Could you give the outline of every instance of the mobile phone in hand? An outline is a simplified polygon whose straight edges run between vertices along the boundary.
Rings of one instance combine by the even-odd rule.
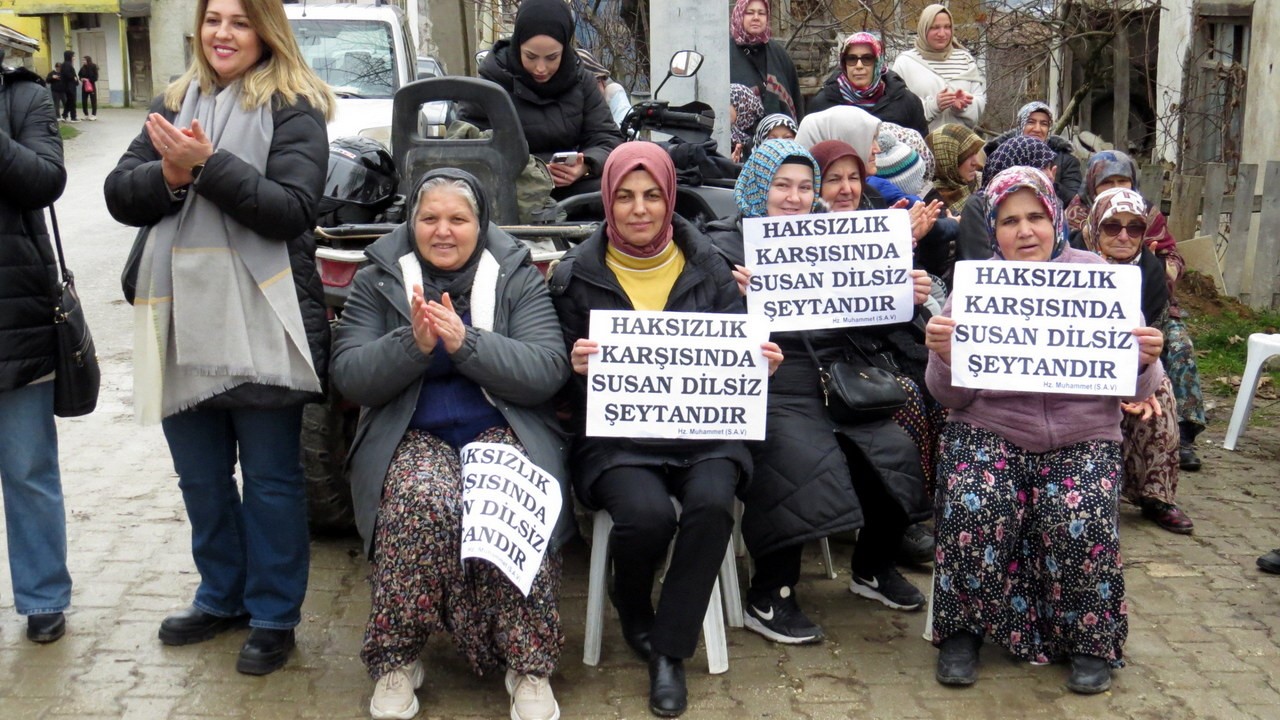
[[[554,153],[550,161],[551,164],[578,165],[578,152],[574,151],[567,151],[565,152],[558,152]]]

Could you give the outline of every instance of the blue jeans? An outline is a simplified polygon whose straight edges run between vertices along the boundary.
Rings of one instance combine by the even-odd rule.
[[[0,393],[0,480],[2,484],[10,569],[16,608],[21,615],[62,612],[70,605],[72,582],[66,565],[67,553],[65,513],[60,480],[57,437],[53,410],[54,382],[44,382]]]
[[[192,552],[201,581],[192,605],[208,613],[225,617],[249,614],[251,627],[288,629],[298,625],[308,579],[309,553],[305,481],[300,462],[301,406],[280,409],[190,410],[164,419],[162,425],[173,458],[192,531]],[[243,493],[238,492],[234,472],[238,453],[243,480]]]

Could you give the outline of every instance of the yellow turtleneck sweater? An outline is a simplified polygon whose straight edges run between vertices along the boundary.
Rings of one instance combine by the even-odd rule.
[[[674,241],[652,258],[639,258],[624,254],[611,245],[606,248],[606,265],[614,274],[636,310],[647,311],[664,311],[670,293],[685,264],[683,255]]]

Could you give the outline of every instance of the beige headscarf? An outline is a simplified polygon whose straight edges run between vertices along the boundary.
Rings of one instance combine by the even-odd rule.
[[[928,6],[921,13],[918,24],[915,48],[920,55],[927,60],[940,62],[947,60],[952,49],[963,51],[967,50],[954,37],[954,17],[944,5],[935,3]],[[949,47],[942,51],[935,51],[928,45],[927,34],[936,17],[939,13],[946,13],[953,18],[953,35]]]

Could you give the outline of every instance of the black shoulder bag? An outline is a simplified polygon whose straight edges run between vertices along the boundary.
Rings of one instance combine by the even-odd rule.
[[[845,360],[833,361],[824,366],[814,351],[806,333],[800,332],[802,339],[809,354],[817,368],[825,404],[829,415],[837,424],[854,425],[888,418],[907,404],[907,395],[897,377],[891,372],[875,366],[867,358],[864,366]],[[855,343],[854,348],[860,354],[865,354]]]
[[[60,279],[55,297],[54,318],[57,341],[54,387],[55,391],[54,412],[58,417],[73,417],[89,414],[95,409],[99,393],[101,375],[94,345],[74,282],[74,277],[66,265],[54,208],[52,204],[48,207],[60,272]],[[12,91],[6,91],[5,96],[11,137],[18,137],[13,127]],[[26,230],[33,240],[39,237],[32,227]],[[10,73],[6,73],[5,82],[9,82]]]
[[[50,204],[49,212],[58,258],[60,277],[54,313],[58,350],[56,361],[54,412],[59,417],[73,417],[89,414],[95,409],[99,394],[101,374],[94,344],[74,282],[74,276],[66,265],[55,210]]]

